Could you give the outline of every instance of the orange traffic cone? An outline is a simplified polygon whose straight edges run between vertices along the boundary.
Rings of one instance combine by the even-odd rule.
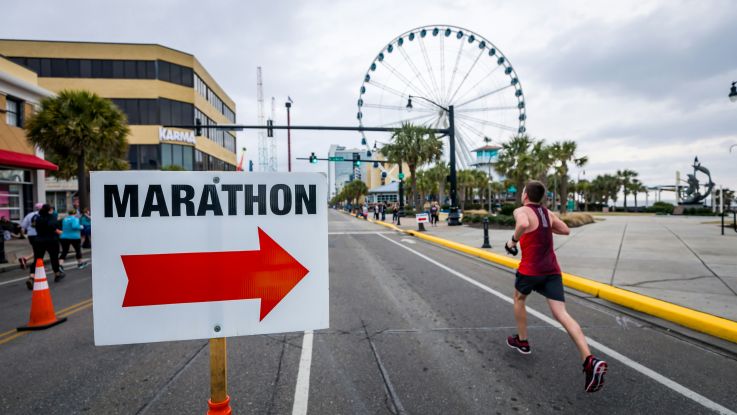
[[[35,330],[42,330],[60,324],[68,319],[65,317],[60,319],[56,317],[42,259],[39,258],[36,263],[34,284],[32,296],[30,319],[27,325],[17,328],[18,331]]]

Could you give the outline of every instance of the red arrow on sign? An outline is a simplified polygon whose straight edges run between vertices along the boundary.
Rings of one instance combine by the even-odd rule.
[[[260,228],[258,228],[259,243],[260,249],[256,251],[245,251],[135,255],[121,255],[128,280],[128,284],[123,301],[123,307],[128,307],[251,299],[261,299],[260,321],[310,272],[296,260]]]

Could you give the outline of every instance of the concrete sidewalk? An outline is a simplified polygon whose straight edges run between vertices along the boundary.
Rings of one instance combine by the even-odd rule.
[[[731,320],[737,322],[737,233],[728,228],[722,237],[718,225],[706,223],[716,219],[706,217],[621,215],[617,216],[599,216],[596,223],[572,229],[570,236],[555,236],[556,253],[563,271],[586,278]],[[483,241],[483,229],[466,226],[450,227],[442,222],[438,227],[425,226],[427,234],[480,248]],[[513,233],[511,229],[490,229],[491,251],[506,255],[503,245]],[[402,229],[417,230],[417,225],[413,218],[402,218]]]

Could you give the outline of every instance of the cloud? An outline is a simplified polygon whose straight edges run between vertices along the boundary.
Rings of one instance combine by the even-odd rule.
[[[736,154],[727,152],[729,143],[737,143],[737,105],[727,102],[729,82],[737,79],[737,56],[733,42],[737,37],[737,3],[725,0],[702,1],[627,1],[593,3],[584,0],[516,2],[476,0],[450,1],[389,1],[355,2],[315,1],[247,2],[228,0],[212,2],[161,0],[108,3],[74,0],[64,2],[63,8],[51,0],[5,4],[3,37],[45,39],[158,43],[194,54],[236,102],[239,123],[256,124],[256,66],[262,66],[266,117],[271,115],[271,96],[275,97],[275,123],[286,124],[284,102],[288,94],[295,100],[291,115],[293,124],[355,125],[356,100],[363,75],[379,50],[397,35],[417,26],[445,23],[468,28],[491,40],[513,63],[525,91],[530,134],[551,140],[574,139],[591,160],[586,172],[608,172],[627,167],[640,171],[644,183],[667,181],[676,169],[685,170],[697,152],[725,184],[737,189]],[[292,156],[324,155],[332,143],[355,147],[360,141],[359,134],[293,131]],[[247,157],[258,163],[256,131],[239,133],[239,147],[248,147]],[[281,170],[286,170],[286,133],[276,132]],[[326,164],[293,163],[296,170],[326,170]]]

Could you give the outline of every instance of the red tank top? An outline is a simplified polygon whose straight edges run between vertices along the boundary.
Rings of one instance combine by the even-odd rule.
[[[542,276],[560,274],[561,272],[554,250],[552,227],[549,220],[548,211],[545,207],[534,204],[525,205],[534,212],[538,220],[538,227],[533,231],[522,235],[520,239],[520,244],[522,253],[521,260],[518,270],[521,274],[528,276]]]

